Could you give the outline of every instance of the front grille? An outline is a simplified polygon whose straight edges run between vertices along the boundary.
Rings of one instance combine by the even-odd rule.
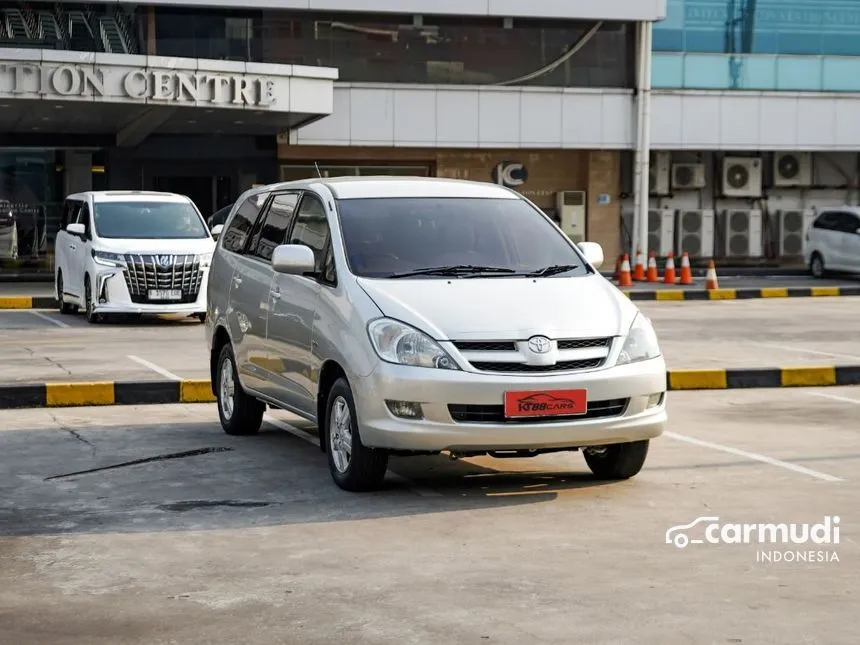
[[[555,341],[559,352],[558,361],[555,365],[530,365],[525,340],[517,341],[501,341],[497,340],[479,341],[452,341],[453,345],[465,354],[464,358],[477,370],[496,373],[548,373],[567,372],[577,370],[594,369],[602,366],[609,354],[613,340],[612,336],[599,338],[561,339]],[[593,357],[594,351],[577,354],[577,350],[605,350],[601,357]],[[491,358],[504,360],[482,360],[484,352],[498,354]]]
[[[488,351],[492,352],[499,351],[516,351],[515,343],[511,341],[456,341],[452,344],[459,350],[464,351]]]
[[[558,340],[557,343],[559,350],[578,349],[590,348],[609,347],[613,338],[609,337],[607,338],[577,339]]]
[[[473,367],[479,371],[498,372],[539,373],[556,372],[597,368],[603,364],[606,358],[596,358],[594,359],[571,361],[564,361],[551,365],[531,365],[523,363],[511,362],[472,362]]]
[[[503,405],[488,405],[448,404],[448,410],[453,420],[458,423],[531,424],[548,423],[612,417],[623,415],[629,402],[628,398],[588,402],[588,409],[586,413],[581,415],[570,415],[547,417],[519,418],[505,418]]]
[[[203,272],[200,266],[200,258],[196,255],[172,255],[172,260],[166,267],[158,264],[159,255],[126,254],[124,258],[126,263],[124,274],[132,302],[156,304],[164,303],[173,304],[191,303],[197,299],[202,283]],[[147,293],[152,289],[181,291],[182,296],[180,300],[150,300]]]

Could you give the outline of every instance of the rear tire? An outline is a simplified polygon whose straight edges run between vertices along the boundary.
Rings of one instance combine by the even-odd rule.
[[[388,460],[388,451],[365,447],[361,441],[354,401],[350,386],[345,378],[340,378],[333,385],[328,394],[322,430],[326,439],[326,449],[331,475],[335,482],[341,489],[352,492],[364,492],[378,489],[383,482],[387,470]]]
[[[592,472],[598,479],[611,480],[619,480],[628,479],[639,473],[645,462],[649,448],[649,439],[635,442],[615,444],[593,448],[587,448],[582,451],[586,461]]]
[[[77,313],[78,307],[69,303],[66,303],[64,297],[64,284],[61,270],[57,275],[57,281],[56,285],[59,310],[61,314],[72,314]]]
[[[215,390],[220,421],[223,429],[228,435],[245,436],[257,434],[261,427],[266,405],[246,393],[239,382],[234,353],[230,344],[226,344],[222,349],[218,360],[216,372],[216,386]]]

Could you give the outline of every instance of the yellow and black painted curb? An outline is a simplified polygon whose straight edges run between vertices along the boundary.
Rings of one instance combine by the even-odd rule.
[[[36,383],[0,385],[0,409],[18,409],[31,408],[196,403],[215,401],[209,379],[196,380],[166,381]],[[767,368],[705,369],[689,369],[671,370],[667,371],[667,389],[671,391],[694,390],[712,390],[860,385],[860,365],[850,366],[819,366]]]
[[[52,296],[0,296],[0,310],[7,310],[12,309],[16,310],[33,309],[52,309],[58,307],[58,301]]]
[[[687,301],[732,300],[818,297],[860,296],[860,285],[854,286],[785,287],[747,288],[728,289],[724,288],[710,290],[702,289],[663,289],[641,290],[622,290],[630,299],[636,301]]]

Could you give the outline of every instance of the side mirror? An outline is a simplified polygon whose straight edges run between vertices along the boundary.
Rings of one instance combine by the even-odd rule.
[[[84,224],[78,223],[72,223],[67,225],[66,230],[70,234],[83,237],[86,232],[86,228]]]
[[[578,244],[578,246],[588,262],[596,269],[600,268],[604,261],[604,254],[600,244],[592,242],[582,242]]]
[[[220,224],[218,224],[211,229],[211,234],[213,238],[217,240],[222,233],[224,228],[224,226]]]
[[[273,269],[279,273],[295,275],[300,275],[314,271],[316,264],[314,253],[309,247],[302,245],[285,244],[276,247],[273,252],[271,260]]]

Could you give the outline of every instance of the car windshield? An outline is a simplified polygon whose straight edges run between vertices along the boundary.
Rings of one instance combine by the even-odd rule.
[[[202,219],[192,205],[186,202],[146,201],[130,201],[128,202],[103,202],[95,204],[94,217],[95,230],[99,237],[106,238],[135,239],[183,239],[208,237],[209,233]]]
[[[350,268],[356,276],[381,278],[408,277],[475,277],[524,275],[569,276],[587,274],[584,263],[569,241],[526,201],[518,199],[492,198],[398,198],[339,199],[339,215],[345,250]]]

